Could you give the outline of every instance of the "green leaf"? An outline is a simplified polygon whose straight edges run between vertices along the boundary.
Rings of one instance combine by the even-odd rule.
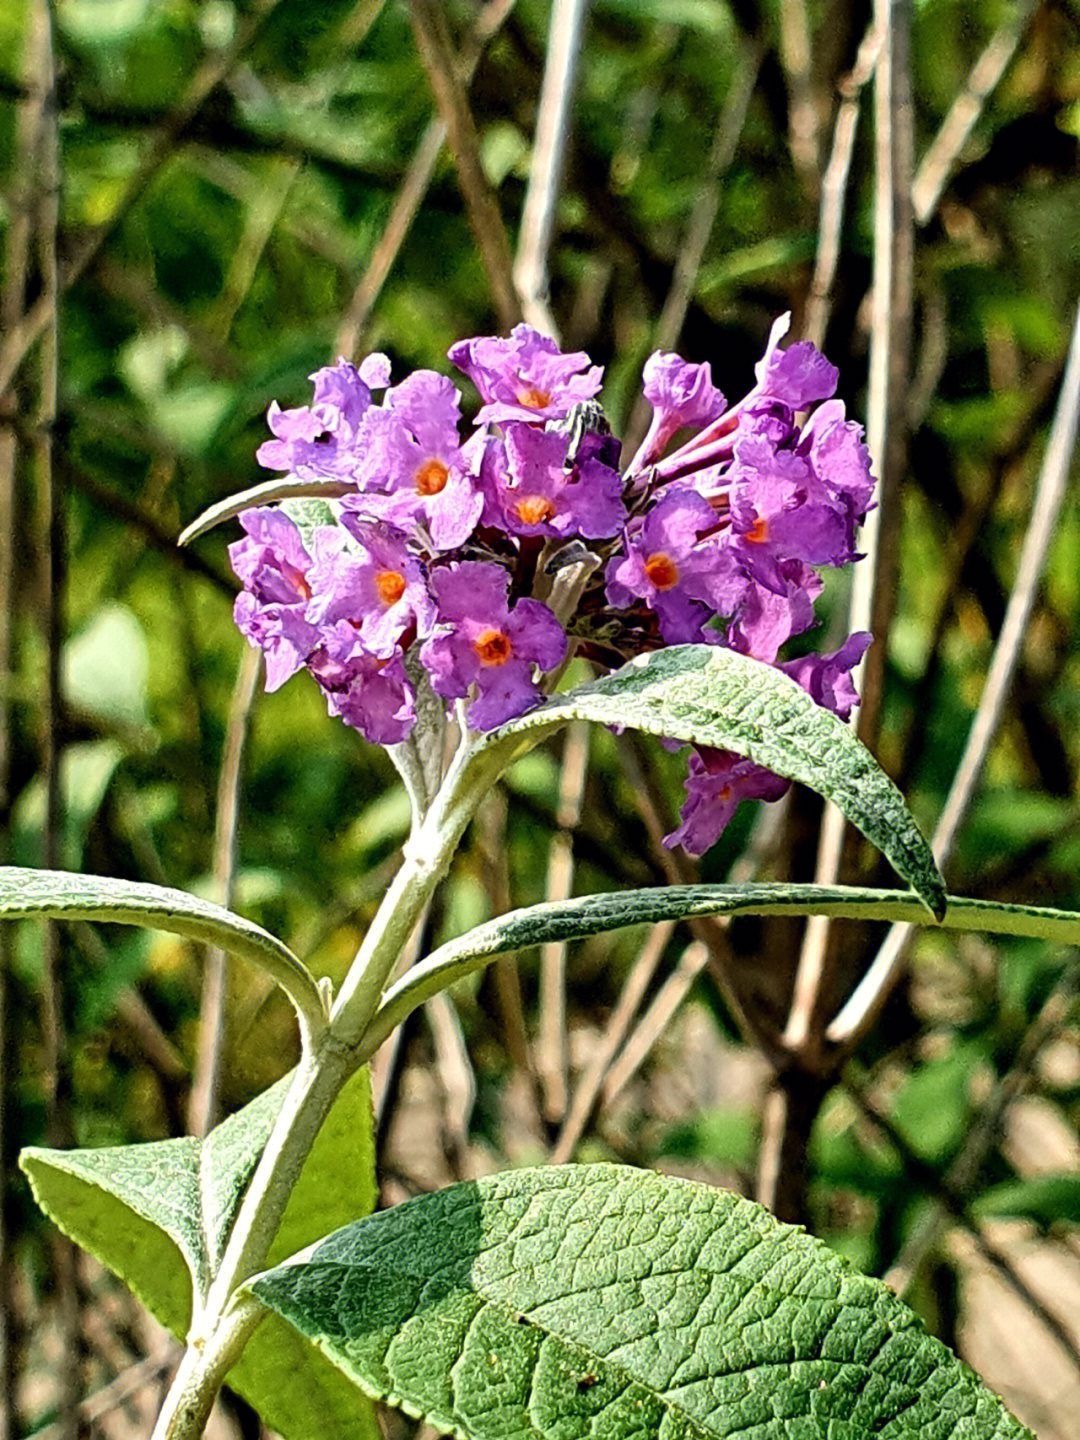
[[[988,1060],[985,1046],[976,1039],[954,1044],[946,1054],[936,1057],[913,1069],[895,1098],[892,1119],[915,1152],[926,1161],[942,1167],[956,1151],[970,1127],[974,1106],[970,1091],[972,1076],[981,1062]]]
[[[190,1322],[192,1294],[204,1295],[220,1256],[239,1202],[271,1129],[287,1083],[281,1081],[242,1110],[222,1123],[203,1142],[191,1137],[134,1145],[64,1151],[34,1147],[24,1150],[19,1160],[39,1205],[69,1237],[115,1271],[161,1321],[182,1335]],[[138,1242],[134,1252],[129,1252],[128,1226]]]
[[[120,1276],[158,1319],[181,1338],[191,1322],[193,1294],[203,1296],[223,1253],[229,1230],[291,1080],[287,1076],[200,1141],[190,1138],[93,1150],[58,1151],[35,1148],[24,1151],[20,1161],[39,1204],[63,1232]],[[253,1336],[227,1382],[255,1406],[267,1423],[289,1440],[344,1440],[378,1435],[371,1406],[340,1373],[291,1328],[272,1316]],[[361,1069],[344,1087],[321,1130],[294,1189],[270,1254],[273,1261],[372,1211],[376,1196],[370,1086],[366,1069]]]
[[[324,1006],[312,975],[288,947],[254,923],[221,907],[178,890],[108,877],[16,867],[0,867],[0,921],[35,917],[117,923],[157,929],[216,946],[263,969],[284,989],[294,1004],[307,1035],[319,1032],[325,1020]]]
[[[147,689],[149,657],[145,631],[131,610],[120,604],[106,604],[95,613],[88,625],[64,646],[61,663],[62,688],[66,700],[92,714],[123,725],[140,726],[147,723]]]
[[[624,927],[723,914],[811,915],[918,924],[926,922],[926,908],[909,894],[895,890],[807,884],[756,883],[741,885],[689,885],[626,890],[538,904],[501,915],[444,944],[389,988],[364,1037],[365,1054],[369,1054],[420,1004],[449,985],[483,967],[498,955],[548,943],[580,939]],[[1080,913],[949,895],[943,929],[1027,936],[1073,945],[1080,944]]]
[[[493,732],[487,745],[504,748],[512,755],[533,747],[546,733],[575,719],[628,727],[658,736],[734,751],[787,778],[800,781],[832,801],[888,859],[939,920],[945,911],[944,885],[927,844],[898,791],[848,727],[787,676],[775,668],[718,646],[687,645],[672,647],[633,660],[614,673],[553,699]]]
[[[751,1440],[1017,1440],[1030,1434],[882,1283],[854,1272],[820,1242],[775,1220],[762,1208],[723,1191],[670,1177],[607,1165],[514,1171],[427,1195],[353,1225],[250,1283],[254,1293],[318,1345],[359,1387],[446,1432],[474,1440],[500,1440],[509,1434],[548,1437],[735,1437]]]
[[[88,831],[103,802],[116,771],[124,756],[123,746],[115,739],[75,742],[63,750],[60,761],[62,826],[61,855],[64,863],[76,866],[81,862]],[[41,852],[41,837],[45,822],[47,799],[44,776],[38,773],[25,788],[13,808],[14,858],[29,858]]]
[[[1056,1223],[1080,1224],[1080,1175],[1072,1173],[1042,1175],[1001,1183],[986,1190],[971,1204],[972,1213],[980,1217],[1002,1216],[1025,1218],[1044,1228]]]
[[[300,529],[306,544],[310,539],[312,530],[320,525],[336,523],[336,516],[329,506],[322,504],[316,507],[312,501],[320,497],[339,497],[353,490],[354,485],[331,480],[302,481],[292,477],[279,477],[227,497],[207,509],[182,531],[176,542],[182,546],[218,525],[237,516],[248,508],[282,502],[300,502],[281,506]]]

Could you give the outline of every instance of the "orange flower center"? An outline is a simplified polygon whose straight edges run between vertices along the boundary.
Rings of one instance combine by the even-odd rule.
[[[518,401],[523,407],[536,410],[544,409],[550,405],[551,399],[549,392],[530,386],[526,386],[517,392]]]
[[[656,552],[647,558],[644,566],[646,574],[651,583],[659,590],[664,591],[671,589],[679,582],[679,569],[672,557],[665,552]]]
[[[483,666],[500,666],[510,659],[513,653],[510,639],[504,632],[494,629],[489,629],[482,632],[474,642],[474,650]]]
[[[769,523],[764,517],[757,517],[744,537],[749,543],[759,544],[769,540]]]
[[[447,483],[448,473],[448,467],[440,460],[433,458],[429,458],[418,467],[414,476],[414,486],[416,493],[426,496],[436,495],[442,491]]]
[[[394,570],[382,570],[375,576],[375,587],[381,602],[385,607],[390,607],[400,600],[406,589],[406,583],[405,578],[401,572]]]
[[[554,512],[554,504],[544,496],[532,495],[523,497],[515,502],[514,508],[515,512],[522,523],[530,525],[538,525],[549,519]]]

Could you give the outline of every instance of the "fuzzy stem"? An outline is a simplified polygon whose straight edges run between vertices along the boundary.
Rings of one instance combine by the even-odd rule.
[[[188,1348],[152,1440],[192,1440],[199,1435],[217,1392],[259,1317],[248,1313],[249,1300],[237,1298],[237,1291],[264,1263],[291,1192],[326,1114],[362,1057],[360,1042],[377,1008],[391,970],[416,921],[448,867],[459,840],[480,799],[510,758],[505,746],[478,750],[478,741],[466,732],[445,780],[424,821],[406,846],[405,860],[383,900],[345,980],[325,1033],[304,1057],[246,1193],[219,1268],[193,1324]]]
[[[265,1313],[264,1308],[251,1298],[246,1298],[229,1310],[204,1348],[189,1347],[182,1359],[150,1440],[195,1440],[202,1435],[216,1396],[227,1373],[237,1361],[246,1342]]]

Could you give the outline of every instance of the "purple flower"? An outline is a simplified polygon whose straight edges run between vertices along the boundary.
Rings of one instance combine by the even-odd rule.
[[[686,799],[681,811],[682,825],[663,839],[666,848],[680,845],[691,855],[700,856],[714,844],[731,819],[739,803],[745,799],[777,800],[785,793],[790,782],[751,761],[726,750],[703,748],[691,751],[686,782]]]
[[[681,811],[682,825],[663,840],[666,847],[680,845],[692,855],[702,855],[719,837],[743,799],[777,800],[784,794],[790,782],[753,762],[724,750],[701,748],[691,752],[686,783],[686,800]],[[872,638],[868,633],[853,634],[837,652],[829,656],[811,655],[776,666],[803,687],[818,703],[846,720],[858,699],[849,673],[863,656]]]
[[[749,574],[771,589],[784,589],[778,566],[782,559],[793,558],[812,564],[841,565],[854,558],[854,533],[850,512],[820,481],[805,459],[791,450],[779,450],[763,435],[749,435],[735,444],[735,460],[727,474],[732,533],[731,544]]]
[[[843,401],[829,400],[817,407],[804,426],[798,448],[807,458],[821,484],[842,502],[854,523],[860,522],[870,508],[875,482],[871,472],[869,453],[862,442],[863,428],[857,422],[847,420]]]
[[[638,598],[644,600],[658,615],[661,634],[670,644],[704,640],[702,625],[716,614],[731,613],[745,592],[746,580],[727,547],[715,537],[719,520],[707,501],[687,485],[673,485],[665,488],[643,520],[626,532],[626,553],[610,560],[605,571],[607,600],[617,609],[630,608]]]
[[[356,439],[364,415],[371,404],[371,389],[387,384],[390,364],[384,355],[374,354],[366,358],[359,370],[344,359],[313,373],[314,397],[312,405],[283,411],[272,401],[266,419],[276,438],[260,445],[256,459],[266,468],[290,472],[304,479],[351,479],[356,463]]]
[[[485,522],[514,534],[595,538],[614,536],[627,519],[622,499],[623,482],[617,471],[595,458],[587,458],[573,465],[568,474],[564,468],[569,437],[556,431],[543,431],[517,422],[506,426],[504,464],[498,440],[490,442],[481,475],[487,495]]]
[[[872,641],[872,636],[866,632],[856,632],[850,636],[839,650],[830,655],[809,655],[781,663],[777,667],[796,681],[819,704],[846,720],[859,700],[850,673],[858,665]]]
[[[734,650],[772,664],[786,640],[807,630],[814,622],[814,602],[824,587],[816,571],[798,560],[781,560],[777,567],[777,577],[783,588],[770,588],[750,579],[743,599],[728,631],[726,643]]]
[[[475,420],[478,425],[516,420],[535,422],[565,417],[574,405],[590,399],[599,391],[603,369],[589,365],[589,356],[583,352],[561,353],[555,341],[523,323],[515,326],[510,337],[479,337],[455,343],[448,353],[452,363],[472,380],[484,402]]]
[[[532,664],[548,671],[562,662],[568,645],[561,626],[547,606],[533,599],[521,599],[511,609],[507,596],[509,576],[499,565],[469,561],[434,570],[431,579],[438,607],[439,628],[421,647],[420,657],[436,693],[447,698],[463,698],[475,684],[476,696],[466,712],[469,725],[487,732],[530,708],[544,697],[532,678]]]
[[[804,341],[794,343],[784,350],[779,349],[779,342],[790,328],[789,312],[774,323],[764,356],[755,368],[757,384],[753,393],[781,401],[795,411],[801,410],[818,401],[826,399],[834,394],[839,376],[837,369],[828,362],[812,343]]]
[[[647,360],[643,370],[643,393],[652,406],[653,414],[649,429],[639,449],[627,469],[627,475],[633,475],[658,460],[676,433],[682,429],[707,425],[723,413],[726,402],[722,392],[713,385],[709,363],[693,364],[672,353],[656,352]]]
[[[406,530],[420,523],[425,526],[437,551],[455,548],[469,537],[480,515],[484,501],[472,478],[457,434],[460,415],[458,392],[448,378],[431,371],[417,371],[387,394],[384,406],[367,410],[360,439],[361,456],[354,471],[360,495],[346,497],[345,508],[381,518]]]
[[[430,632],[435,619],[435,605],[429,593],[421,565],[409,551],[400,532],[345,516],[342,521],[360,543],[358,547],[348,546],[344,530],[319,533],[315,560],[307,576],[313,594],[307,609],[307,618],[321,629],[348,620],[371,655],[385,659],[416,637],[422,638]]]
[[[312,561],[293,522],[280,509],[264,507],[246,510],[239,517],[247,536],[229,546],[229,559],[244,588],[235,600],[234,621],[252,645],[262,648],[266,658],[266,690],[275,691],[300,668],[317,641],[317,632],[306,618],[306,608],[311,592],[307,577]]]
[[[309,666],[325,695],[330,713],[338,716],[372,742],[385,745],[400,743],[407,738],[415,722],[415,693],[406,673],[400,652],[384,657],[373,656],[364,646],[358,633],[348,620],[342,620],[321,629],[321,644],[309,659]]]

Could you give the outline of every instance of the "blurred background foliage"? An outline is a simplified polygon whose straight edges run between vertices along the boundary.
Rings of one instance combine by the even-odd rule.
[[[405,3],[395,0],[8,0],[0,6],[1,470],[5,476],[0,805],[5,860],[125,875],[221,896],[286,939],[319,973],[340,977],[397,861],[408,812],[387,760],[326,714],[306,678],[258,698],[234,627],[223,530],[177,550],[174,537],[204,507],[263,478],[254,460],[268,402],[305,403],[310,372],[339,354],[386,350],[399,377],[416,365],[443,368],[449,343],[501,324],[450,154],[431,140],[436,111]],[[884,512],[887,602],[871,744],[929,831],[961,754],[1012,586],[1080,288],[1080,7],[1075,0],[920,0],[895,7],[910,32],[911,137],[917,167],[961,94],[989,73],[969,134],[917,191],[896,496]],[[744,391],[775,314],[791,308],[797,335],[815,313],[851,412],[865,416],[874,248],[874,144],[866,0],[593,0],[583,43],[576,107],[550,262],[550,307],[563,341],[607,366],[603,399],[618,433],[640,424],[634,399],[666,305],[677,315],[662,343],[711,366],[729,397]],[[843,1067],[825,1062],[797,1074],[805,1163],[784,1203],[866,1270],[896,1278],[933,1328],[975,1362],[1044,1440],[1080,1433],[1080,1048],[1074,959],[1044,946],[924,934],[877,1028]],[[534,955],[467,984],[415,1021],[376,1070],[385,1199],[553,1151],[659,1165],[753,1192],[775,1059],[743,1039],[716,976],[726,963],[748,1001],[782,1026],[799,936],[792,923],[742,922],[724,936],[629,932],[577,948],[553,997]],[[168,1355],[109,1280],[83,1260],[70,1273],[10,1166],[18,1145],[58,1136],[82,1144],[164,1137],[211,1113],[233,1110],[290,1066],[296,1053],[289,1013],[258,976],[238,972],[208,993],[214,963],[173,938],[74,926],[52,941],[28,925],[4,942],[4,1433],[75,1434],[54,1371],[74,1356],[82,1395],[114,1387],[75,1420],[121,1436],[145,1424]],[[1002,723],[947,875],[956,892],[1080,906],[1079,522],[1071,494],[1061,514]],[[530,756],[474,824],[427,930],[432,941],[547,892],[569,819],[578,892],[672,878],[657,841],[680,803],[681,761],[648,744],[594,733]],[[551,6],[544,0],[453,2],[441,10],[467,82],[484,175],[513,241],[526,193]],[[699,874],[813,878],[819,806],[799,794],[770,829],[746,806]],[[844,102],[857,121],[837,266],[821,294],[820,216],[835,195],[827,168]],[[245,734],[234,869],[222,868],[220,781],[232,738]],[[881,935],[847,924],[837,929],[836,1005],[872,956]],[[599,1071],[593,1062],[625,1010],[651,1021]],[[843,580],[828,588],[824,635],[842,625]],[[51,136],[59,153],[59,224],[49,225]],[[216,1421],[223,1433],[258,1433],[240,1405]],[[707,239],[700,262],[681,274],[697,213]],[[890,882],[855,851],[845,877]],[[587,742],[588,776],[576,791],[572,772]]]

